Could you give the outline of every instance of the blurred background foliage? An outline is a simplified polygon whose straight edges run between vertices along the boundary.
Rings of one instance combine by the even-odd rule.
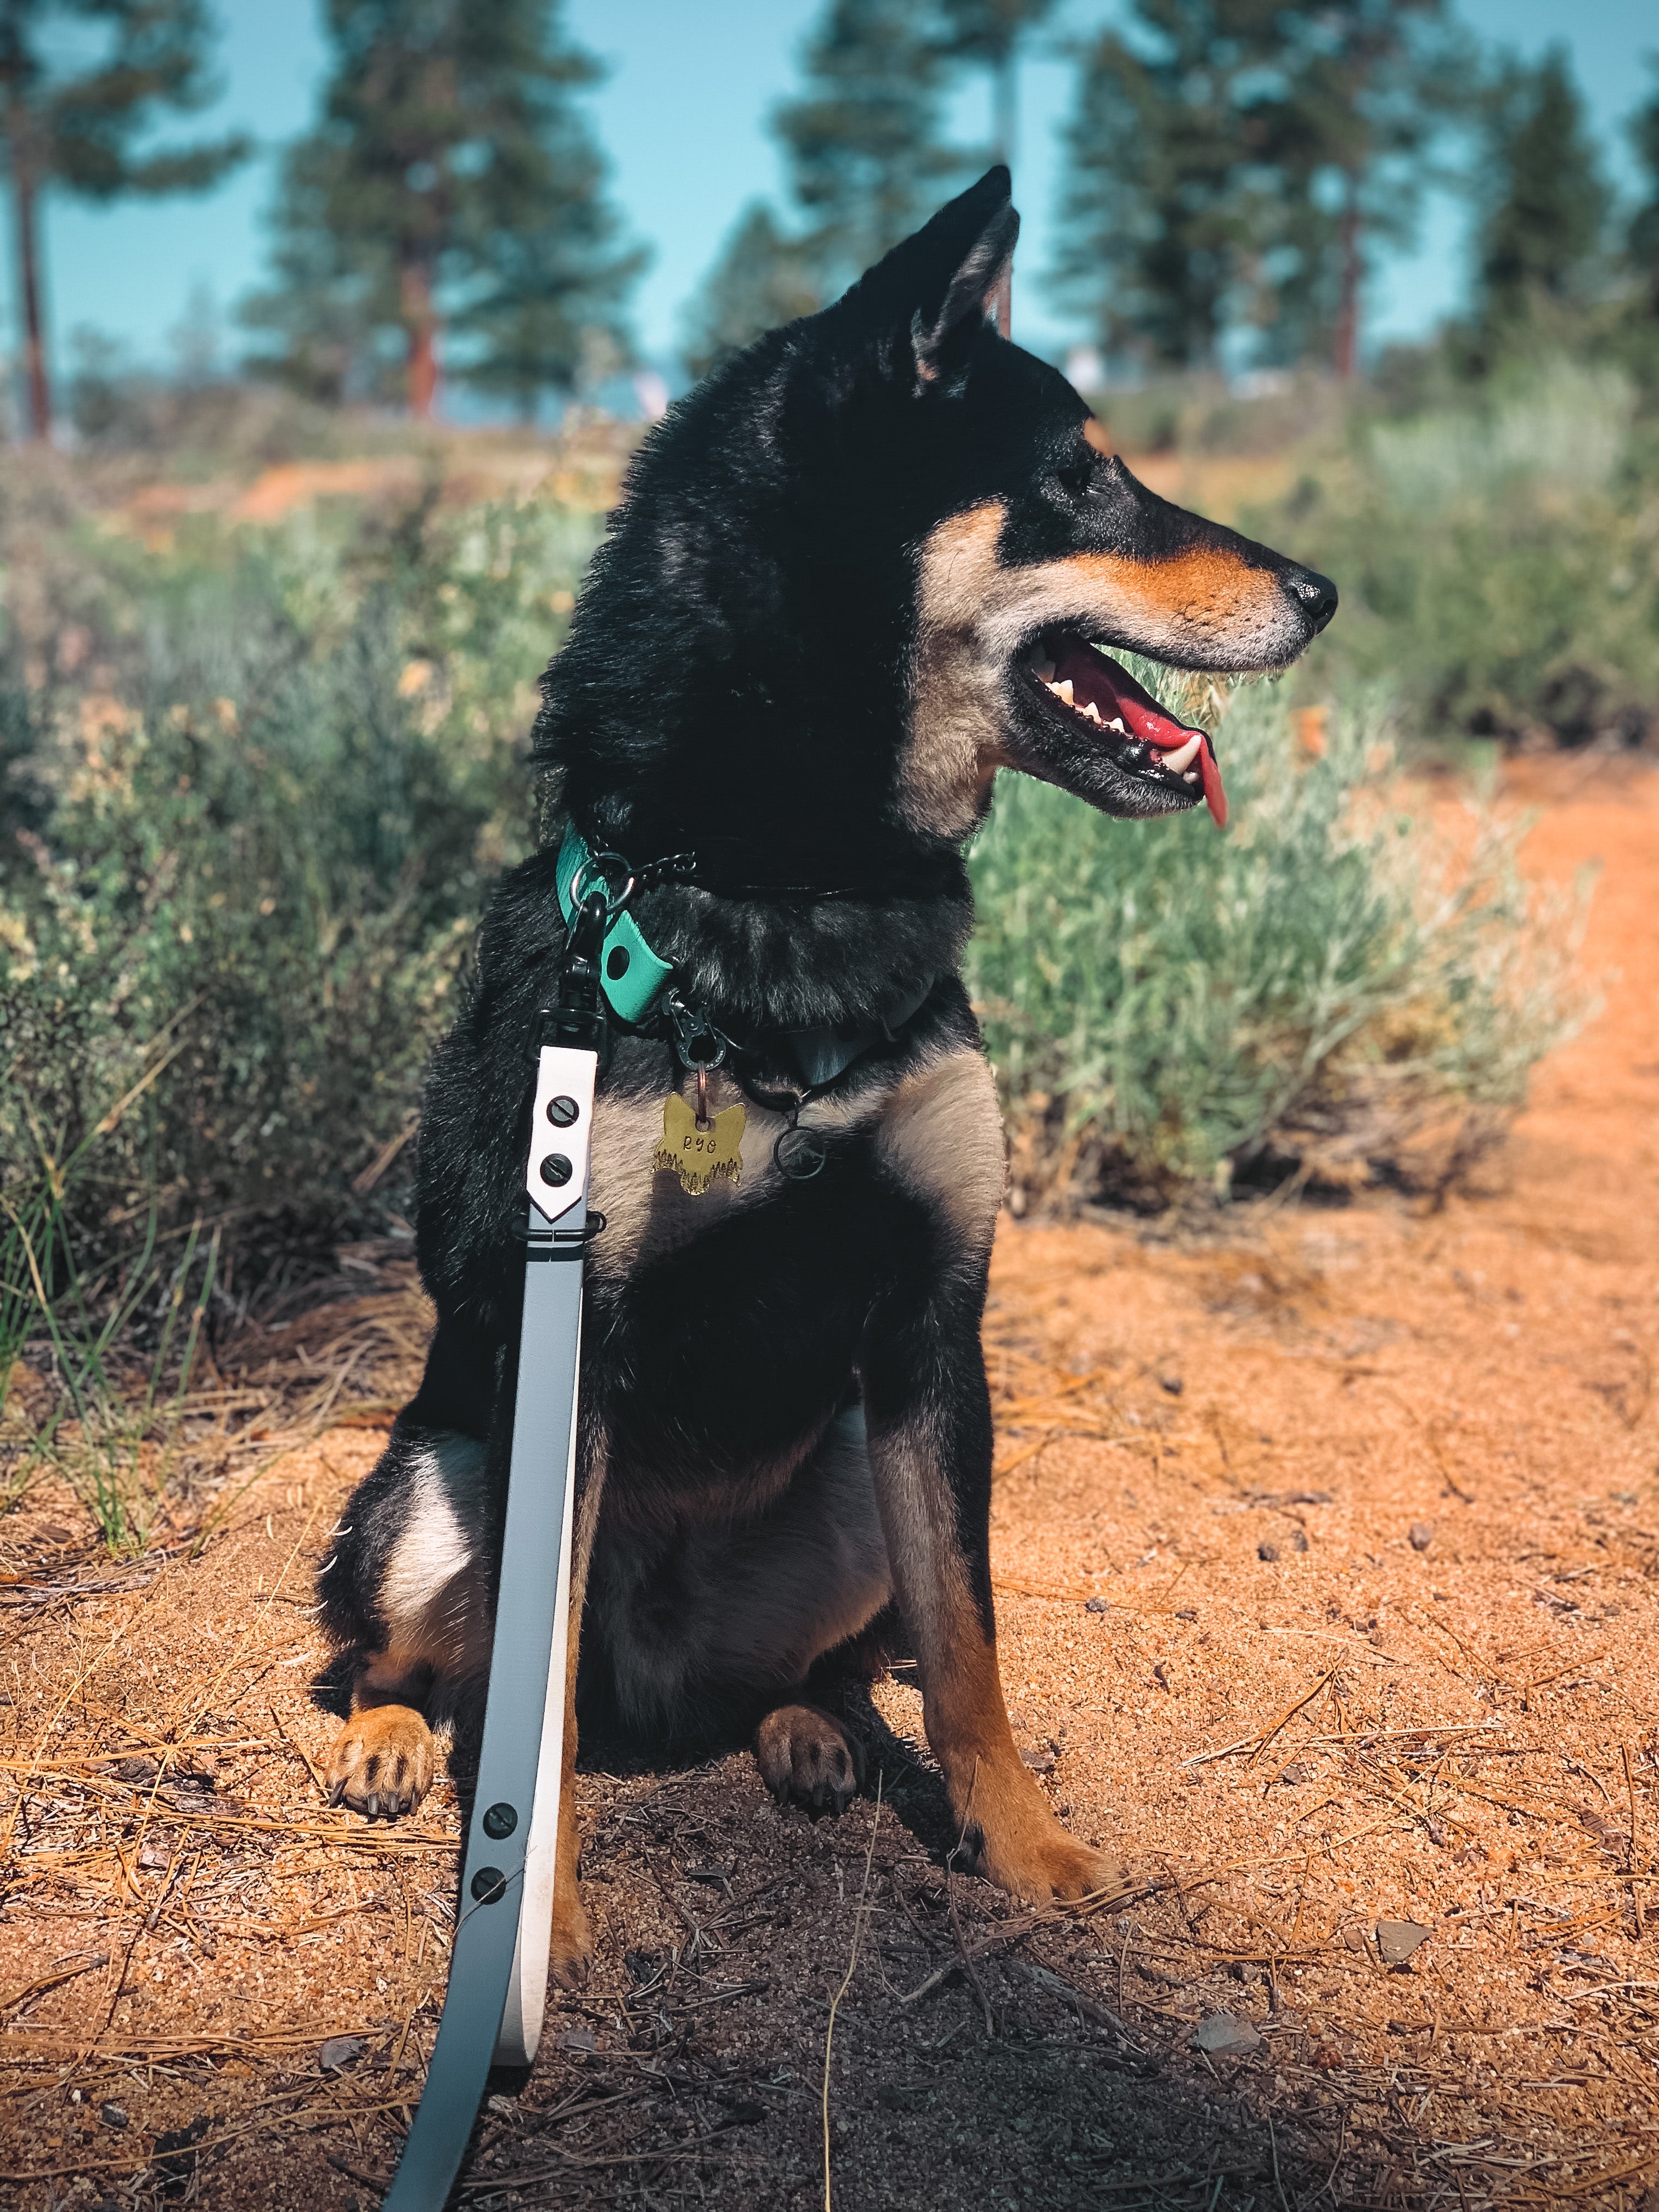
[[[605,160],[575,99],[593,72],[550,0],[326,0],[331,68],[315,126],[284,158],[267,281],[241,309],[246,356],[233,368],[209,302],[198,303],[162,371],[80,332],[53,387],[37,289],[22,295],[22,427],[0,473],[0,1386],[49,1320],[58,1370],[94,1395],[123,1343],[177,1359],[199,1320],[344,1238],[406,1234],[420,1071],[451,1012],[489,888],[536,833],[525,744],[535,697],[638,427],[605,421],[595,399],[631,353],[625,301],[641,260],[607,201]],[[1188,702],[1221,727],[1235,825],[1226,836],[1116,823],[1010,778],[973,860],[981,919],[969,963],[1012,1125],[1016,1204],[1168,1206],[1283,1182],[1446,1188],[1522,1097],[1528,1070],[1587,1003],[1571,968],[1579,908],[1534,898],[1475,799],[1502,746],[1646,747],[1659,732],[1659,80],[1632,87],[1636,191],[1613,191],[1562,52],[1530,63],[1481,50],[1441,0],[1129,0],[1115,27],[1074,50],[1071,183],[1052,286],[1088,340],[1066,367],[1148,481],[1327,569],[1341,586],[1342,617],[1284,685]],[[775,125],[786,190],[745,208],[686,315],[685,361],[701,373],[775,321],[811,310],[1012,142],[1020,60],[1053,32],[1050,0],[825,0]],[[228,141],[144,156],[157,125],[199,104],[214,28],[202,0],[111,6],[97,133],[82,78],[61,76],[65,0],[0,9],[0,161],[25,242],[42,193],[196,190],[240,158]],[[1364,343],[1364,283],[1377,251],[1409,235],[1427,179],[1460,180],[1476,216],[1464,309],[1425,343],[1376,353]],[[440,368],[534,422],[564,409],[558,430],[447,431],[433,423]],[[988,142],[954,143],[946,127],[969,80],[992,88]],[[1462,769],[1468,807],[1410,771],[1431,762]],[[148,22],[158,60],[148,76],[122,56]]]

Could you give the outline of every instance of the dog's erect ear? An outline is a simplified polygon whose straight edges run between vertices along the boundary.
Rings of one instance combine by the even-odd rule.
[[[1020,218],[1012,204],[1010,172],[1000,164],[938,212],[923,228],[896,247],[847,294],[836,309],[866,331],[908,344],[917,382],[923,387],[949,381],[988,318],[1007,336],[1009,281]]]

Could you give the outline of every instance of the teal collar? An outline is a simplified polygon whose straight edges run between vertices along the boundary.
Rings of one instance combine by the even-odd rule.
[[[673,973],[672,963],[662,959],[649,945],[626,908],[613,921],[604,937],[601,962],[603,993],[615,1015],[624,1022],[636,1024],[644,1021],[659,1000]],[[592,857],[588,844],[573,823],[568,829],[556,863],[556,884],[562,913],[568,928],[573,923],[575,911],[571,891],[580,872]]]
[[[808,1096],[827,1090],[846,1070],[881,1042],[892,1042],[930,996],[936,977],[930,975],[883,1020],[777,1032],[774,1040],[802,1077]],[[622,909],[606,929],[601,952],[601,986],[611,1011],[623,1022],[637,1027],[647,1022],[666,993],[675,970],[650,945],[628,908]],[[556,884],[562,913],[568,929],[574,921],[574,885],[592,856],[586,841],[573,823],[568,828],[556,862]],[[670,1013],[678,1007],[675,1027],[689,1011],[672,1000]],[[676,1045],[684,1064],[690,1066],[682,1043]],[[709,1025],[701,1018],[693,1024],[698,1030]]]

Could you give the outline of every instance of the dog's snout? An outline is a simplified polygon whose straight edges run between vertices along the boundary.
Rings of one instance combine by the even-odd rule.
[[[1280,575],[1281,584],[1297,604],[1299,611],[1310,620],[1314,635],[1323,630],[1337,611],[1339,595],[1335,585],[1322,574],[1297,565],[1291,565]]]

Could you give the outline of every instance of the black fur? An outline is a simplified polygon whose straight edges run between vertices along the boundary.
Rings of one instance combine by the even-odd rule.
[[[1284,586],[1285,659],[1313,632],[1323,580],[1157,499],[1082,441],[1085,408],[1060,376],[1000,336],[984,307],[1006,269],[1016,228],[1005,170],[994,170],[823,314],[771,333],[678,405],[642,445],[545,689],[535,752],[559,777],[553,844],[505,880],[483,924],[477,993],[433,1064],[420,1140],[419,1263],[440,1318],[425,1379],[381,1465],[358,1490],[321,1587],[331,1636],[368,1656],[388,1637],[382,1592],[422,1449],[450,1435],[488,1447],[488,1498],[472,1529],[479,1580],[495,1576],[516,1349],[532,1030],[563,951],[552,859],[565,817],[638,862],[691,848],[710,861],[704,886],[669,883],[639,896],[635,915],[690,999],[762,1058],[777,1031],[874,1019],[932,984],[917,1017],[842,1079],[824,1172],[714,1202],[650,1192],[650,1231],[634,1253],[600,1239],[590,1267],[582,1378],[581,1480],[603,1469],[600,1552],[653,1559],[653,1598],[627,1623],[589,1609],[582,1668],[617,1706],[614,1638],[673,1636],[675,1546],[722,1523],[739,1532],[813,1476],[833,1425],[861,1401],[878,1461],[918,1468],[903,1512],[882,1494],[889,1545],[932,1515],[988,1636],[991,1417],[978,1340],[997,1181],[981,1169],[969,1212],[891,1144],[884,1116],[907,1080],[977,1054],[979,1035],[956,972],[972,915],[959,836],[929,828],[906,796],[923,565],[931,535],[951,517],[1000,506],[1002,570],[1109,552],[1153,562],[1200,544]],[[1010,659],[1004,687],[1009,757],[1115,811],[1148,813],[1191,803],[1105,766],[1032,698]],[[683,1078],[665,1042],[624,1036],[602,1089],[597,1127],[648,1114]],[[710,1679],[654,1720],[686,1735],[739,1704],[798,1690],[813,1650],[792,1680]],[[726,896],[729,886],[810,880],[842,896]],[[650,1182],[649,1145],[623,1171]]]

